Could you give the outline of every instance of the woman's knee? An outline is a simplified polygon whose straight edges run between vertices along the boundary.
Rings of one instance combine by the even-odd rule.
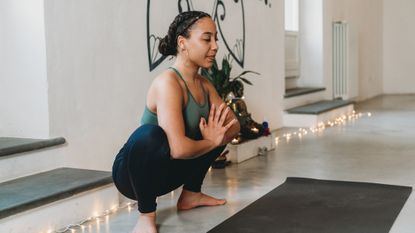
[[[152,140],[154,141],[149,141],[149,143],[164,144],[168,142],[167,136],[165,132],[160,126],[156,125],[145,125],[147,134],[148,136],[148,140]]]
[[[127,143],[128,144],[134,144],[138,143],[142,144],[147,147],[149,147],[148,146],[157,148],[158,147],[168,145],[167,136],[164,131],[161,127],[157,125],[145,124],[136,129],[130,137]]]
[[[148,154],[154,159],[158,159],[159,156],[165,157],[170,155],[170,150],[167,138],[167,136],[164,131],[160,126],[156,125],[145,124],[139,127],[130,137],[129,141],[126,143],[130,145],[130,153],[141,155]]]

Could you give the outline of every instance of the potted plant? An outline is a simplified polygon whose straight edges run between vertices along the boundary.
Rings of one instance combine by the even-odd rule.
[[[210,70],[204,69],[201,70],[201,74],[209,80],[214,86],[221,97],[234,112],[241,126],[240,137],[236,138],[238,142],[244,139],[253,139],[263,135],[264,131],[262,124],[257,123],[251,118],[251,114],[248,113],[246,105],[243,100],[244,84],[253,85],[247,78],[243,76],[249,73],[253,73],[259,75],[259,73],[252,71],[244,71],[236,77],[231,77],[230,74],[232,68],[229,61],[230,59],[229,55],[223,58],[222,63],[222,69],[219,69],[216,60]]]
[[[217,62],[215,61],[213,65],[210,70],[206,69],[201,69],[201,75],[205,77],[213,84],[216,89],[218,93],[225,102],[228,102],[230,98],[237,97],[235,98],[240,98],[243,96],[244,86],[243,82],[249,85],[253,84],[247,79],[243,76],[249,73],[253,73],[259,75],[259,73],[252,71],[244,71],[236,77],[230,77],[232,67],[229,61],[230,59],[230,55],[223,57],[222,64],[222,69],[219,69]]]

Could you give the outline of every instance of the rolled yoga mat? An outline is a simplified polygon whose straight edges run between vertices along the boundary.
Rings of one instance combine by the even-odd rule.
[[[207,233],[388,233],[399,213],[412,191],[412,187],[357,182],[335,181],[288,177],[284,183],[226,220]]]

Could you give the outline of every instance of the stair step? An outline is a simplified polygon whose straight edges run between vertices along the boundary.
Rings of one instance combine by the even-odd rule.
[[[354,104],[354,102],[353,101],[345,100],[323,100],[325,101],[320,101],[316,103],[304,105],[286,110],[287,113],[294,114],[310,114],[317,115],[338,108],[349,105]]]
[[[19,153],[31,151],[40,149],[54,146],[63,144],[67,141],[65,139],[61,137],[50,139],[38,139],[24,138],[4,137],[0,137],[0,157],[14,154]]]
[[[326,90],[326,88],[322,87],[296,87],[298,88],[294,88],[286,89],[285,92],[284,98],[288,98],[292,97],[299,96],[316,92],[318,92]]]
[[[318,124],[333,120],[344,115],[347,115],[353,112],[354,108],[354,101],[334,100],[329,101],[325,100],[326,101],[320,101],[318,102],[297,107],[286,110],[283,115],[283,123],[284,127],[316,127]]]
[[[70,168],[60,168],[5,182],[0,184],[0,219],[41,206],[66,198],[70,197],[76,194],[96,188],[112,183],[112,179],[111,172],[91,170]]]

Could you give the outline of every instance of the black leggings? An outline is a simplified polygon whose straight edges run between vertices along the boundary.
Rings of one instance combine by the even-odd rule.
[[[138,206],[138,210],[142,213],[148,213],[156,210],[156,197],[163,195],[176,189],[184,184],[184,189],[194,192],[200,192],[204,178],[210,166],[213,162],[224,150],[225,146],[218,147],[203,155],[194,159],[185,160],[175,159],[171,159],[169,146],[166,134],[160,126],[147,124],[141,126],[133,132],[126,143],[119,152],[116,157],[112,169],[112,174],[114,182],[117,188],[122,194],[131,199],[137,200]]]

